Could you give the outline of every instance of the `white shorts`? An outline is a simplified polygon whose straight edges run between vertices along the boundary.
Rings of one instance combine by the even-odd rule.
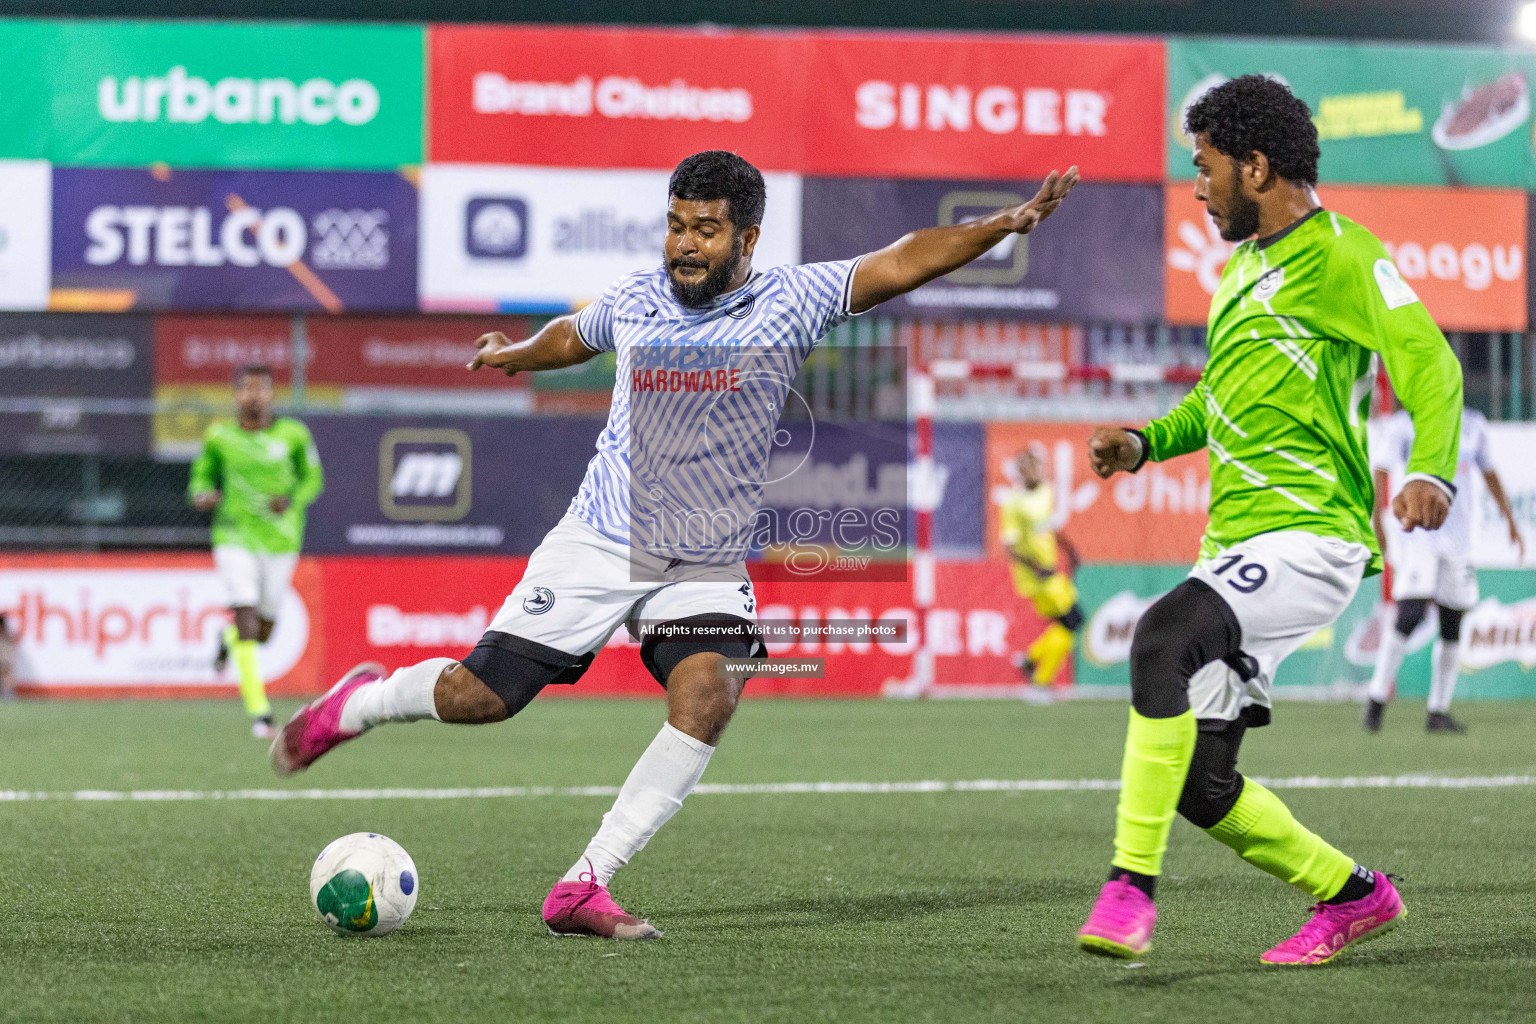
[[[215,564],[225,586],[230,607],[255,607],[262,620],[275,621],[281,602],[289,587],[299,555],[295,553],[279,554],[265,554],[232,545],[217,545],[212,549]]]
[[[1393,575],[1391,594],[1394,601],[1418,599],[1432,600],[1444,608],[1466,611],[1476,605],[1480,596],[1476,573],[1467,554],[1453,555],[1441,553],[1429,539],[1404,534],[1394,538],[1392,567]]]
[[[639,621],[669,621],[702,614],[728,615],[755,622],[756,597],[744,564],[709,566],[685,563],[673,565],[668,559],[643,554],[607,537],[576,516],[567,514],[544,538],[531,556],[525,573],[487,628],[506,633],[579,657],[599,650],[621,623],[639,640]]]
[[[1353,599],[1371,554],[1364,545],[1302,531],[1280,531],[1263,534],[1232,546],[1196,565],[1189,575],[1213,588],[1231,607],[1241,628],[1241,650],[1255,661],[1258,674],[1246,681],[1223,660],[1209,663],[1195,673],[1189,684],[1189,699],[1197,719],[1236,720],[1248,706],[1270,707],[1270,690],[1278,664],[1315,633],[1333,622]]]

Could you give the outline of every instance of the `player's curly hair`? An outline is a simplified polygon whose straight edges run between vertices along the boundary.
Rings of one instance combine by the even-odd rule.
[[[1276,174],[1287,180],[1316,185],[1318,178],[1319,142],[1309,107],[1282,82],[1262,75],[1248,74],[1227,81],[1209,90],[1189,107],[1184,126],[1191,136],[1205,132],[1218,152],[1241,161],[1254,151],[1264,153]]]
[[[762,174],[750,162],[733,153],[720,150],[712,150],[694,154],[681,161],[670,177],[669,195],[682,200],[698,201],[727,199],[730,218],[738,231],[761,223],[766,204],[766,191]]]

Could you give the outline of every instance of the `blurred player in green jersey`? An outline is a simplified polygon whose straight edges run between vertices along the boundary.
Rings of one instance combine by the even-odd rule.
[[[1139,430],[1099,428],[1089,440],[1090,460],[1101,478],[1208,447],[1212,486],[1208,526],[1198,562],[1186,580],[1151,607],[1137,625],[1130,658],[1132,699],[1110,876],[1077,940],[1087,952],[1137,957],[1149,948],[1156,915],[1153,897],[1175,811],[1255,866],[1299,888],[1315,902],[1300,931],[1260,956],[1264,963],[1293,965],[1325,963],[1353,943],[1379,935],[1404,920],[1403,903],[1387,874],[1365,868],[1302,826],[1274,793],[1235,770],[1244,730],[1270,722],[1270,687],[1279,662],[1346,608],[1365,574],[1381,571],[1381,557],[1371,523],[1374,491],[1366,444],[1367,415],[1378,355],[1416,428],[1403,485],[1392,506],[1405,531],[1439,528],[1453,501],[1462,404],[1461,370],[1445,340],[1379,240],[1363,227],[1323,207],[1317,196],[1318,134],[1306,105],[1278,80],[1251,74],[1217,85],[1189,107],[1184,125],[1195,140],[1196,193],[1225,239],[1239,242],[1215,291],[1208,320],[1208,361],[1198,385],[1173,411]]]
[[[216,666],[220,670],[232,654],[245,710],[253,720],[252,735],[269,739],[276,734],[257,659],[256,647],[270,637],[282,599],[289,586],[301,548],[307,507],[318,497],[324,484],[320,460],[307,426],[293,418],[273,418],[273,380],[270,368],[252,365],[237,372],[234,383],[238,422],[219,421],[207,429],[202,450],[192,466],[188,489],[191,501],[200,510],[213,512],[212,536],[214,561],[228,591],[234,622],[224,631]]]

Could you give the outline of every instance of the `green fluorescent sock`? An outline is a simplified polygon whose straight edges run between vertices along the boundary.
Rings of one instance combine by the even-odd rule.
[[[1143,875],[1159,876],[1177,804],[1188,772],[1196,740],[1197,724],[1192,710],[1171,718],[1154,719],[1142,716],[1132,708],[1130,712],[1122,771],[1122,783],[1118,805],[1113,866]]]
[[[257,642],[253,640],[237,640],[231,646],[239,680],[239,690],[246,713],[254,719],[270,715],[271,709],[257,662]]]
[[[1243,790],[1231,811],[1207,832],[1234,850],[1245,860],[1264,871],[1303,890],[1318,900],[1327,900],[1337,895],[1351,876],[1355,862],[1297,822],[1283,802],[1270,791],[1251,779],[1245,779]]]

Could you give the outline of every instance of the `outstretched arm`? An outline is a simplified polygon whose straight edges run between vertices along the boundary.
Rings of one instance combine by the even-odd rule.
[[[502,369],[509,377],[521,371],[534,371],[560,368],[580,364],[598,354],[582,341],[576,326],[577,316],[573,314],[554,318],[532,337],[522,341],[513,342],[500,332],[492,332],[481,336],[476,342],[478,352],[467,368],[473,371],[482,366]]]
[[[1485,469],[1483,474],[1489,493],[1494,499],[1509,528],[1509,537],[1512,544],[1516,545],[1519,551],[1519,560],[1523,563],[1525,555],[1525,545],[1500,478],[1495,470]]]
[[[960,224],[924,229],[907,234],[890,245],[866,256],[859,262],[852,280],[849,312],[860,313],[972,262],[1011,234],[1027,234],[1054,211],[1079,179],[1075,165],[1064,176],[1052,171],[1035,197],[1026,203]]]

